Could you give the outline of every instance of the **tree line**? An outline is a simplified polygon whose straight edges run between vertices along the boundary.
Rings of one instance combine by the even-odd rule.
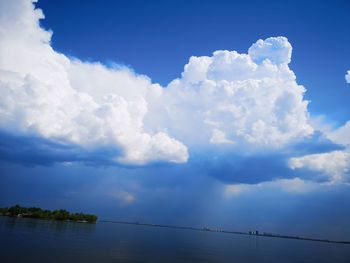
[[[71,221],[80,222],[95,223],[97,220],[97,216],[92,214],[76,213],[71,213],[68,211],[63,209],[55,210],[51,211],[51,210],[42,209],[37,207],[22,207],[19,205],[14,205],[16,206],[0,208],[0,215],[11,216],[22,217],[42,219],[46,219],[64,221]]]

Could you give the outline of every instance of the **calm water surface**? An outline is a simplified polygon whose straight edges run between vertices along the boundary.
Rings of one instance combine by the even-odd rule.
[[[229,234],[160,228],[134,225],[125,225],[109,223],[98,223],[94,225],[77,223],[57,222],[31,219],[0,217],[0,259],[1,263],[14,262],[95,262],[99,263],[108,262],[228,262],[232,263],[239,262],[248,263],[252,262],[285,263],[294,262],[327,263],[350,263],[350,245],[324,243],[262,237],[246,236]]]

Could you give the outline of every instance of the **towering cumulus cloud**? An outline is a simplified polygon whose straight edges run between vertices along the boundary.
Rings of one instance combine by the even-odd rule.
[[[143,120],[148,110],[148,103],[160,95],[163,91],[159,85],[153,85],[146,76],[137,76],[127,69],[116,70],[107,68],[99,63],[85,63],[65,56],[54,51],[50,45],[51,33],[44,30],[39,26],[39,19],[44,18],[41,10],[35,10],[31,1],[1,1],[0,62],[0,81],[1,88],[0,111],[0,124],[2,129],[13,132],[37,134],[45,138],[66,143],[70,143],[78,145],[85,149],[97,149],[101,147],[112,146],[119,149],[121,153],[113,158],[116,162],[131,164],[142,164],[155,161],[168,161],[178,163],[185,162],[188,157],[187,148],[180,142],[161,132],[145,132],[143,125]]]
[[[306,137],[314,132],[309,124],[307,108],[308,102],[303,99],[305,89],[296,83],[296,77],[287,65],[291,60],[292,48],[286,37],[274,37],[258,41],[250,47],[247,55],[225,50],[215,51],[212,56],[191,57],[180,78],[173,80],[166,88],[152,82],[148,77],[136,74],[126,68],[109,68],[99,63],[90,63],[71,58],[57,52],[50,46],[51,33],[40,27],[39,22],[44,16],[29,0],[16,0],[0,2],[0,128],[2,132],[19,136],[35,136],[57,143],[76,146],[82,151],[95,154],[107,147],[115,149],[114,155],[107,157],[117,164],[139,165],[154,162],[166,162],[181,163],[186,162],[189,156],[187,148],[202,145],[228,144],[234,149],[250,149],[256,151],[268,148],[279,148],[293,141]]]
[[[159,117],[152,125],[159,123],[166,123],[167,130],[188,144],[196,143],[232,144],[236,147],[243,146],[257,150],[264,148],[279,148],[292,141],[309,135],[314,131],[308,122],[307,101],[303,100],[304,87],[297,84],[295,76],[288,66],[293,48],[285,37],[274,37],[264,40],[258,40],[249,50],[248,54],[240,54],[235,51],[220,50],[214,52],[211,57],[191,57],[183,72],[182,77],[171,82],[160,97],[155,106],[163,109],[164,116]]]

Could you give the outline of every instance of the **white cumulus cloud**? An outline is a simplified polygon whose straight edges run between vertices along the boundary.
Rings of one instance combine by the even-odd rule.
[[[350,70],[348,70],[346,75],[345,76],[346,82],[349,83],[350,83]]]
[[[297,83],[295,75],[288,65],[291,60],[292,46],[285,37],[272,37],[265,40],[259,40],[250,47],[247,53],[241,54],[235,51],[221,50],[215,51],[212,56],[191,57],[180,78],[174,80],[165,87],[153,83],[147,76],[139,75],[126,68],[109,68],[100,63],[91,63],[68,57],[53,50],[50,43],[51,33],[40,27],[39,20],[43,18],[43,13],[35,8],[30,0],[0,1],[0,129],[13,133],[38,135],[47,139],[78,145],[90,151],[105,146],[114,147],[121,151],[114,159],[115,163],[130,164],[144,164],[160,161],[179,163],[186,162],[189,156],[187,147],[198,144],[228,144],[239,149],[274,149],[282,147],[293,141],[309,136],[313,133],[307,110],[308,101],[304,99],[305,88]]]
[[[265,60],[269,60],[276,64],[280,64],[285,63],[287,64],[291,62],[292,49],[291,45],[285,37],[272,37],[265,40],[259,40],[249,48],[248,53],[254,62],[260,63]]]
[[[294,73],[288,66],[291,53],[291,46],[285,36],[257,41],[249,50],[248,54],[240,54],[235,51],[220,50],[214,52],[212,56],[191,57],[182,74],[181,78],[173,80],[166,88],[157,101],[151,107],[151,111],[157,112],[157,116],[150,114],[146,120],[147,124],[152,126],[163,124],[169,132],[188,145],[207,143],[230,143],[235,142],[235,148],[242,145],[257,148],[279,148],[294,140],[306,137],[313,133],[313,129],[310,124],[307,108],[308,102],[304,98],[305,88],[297,83]],[[258,63],[254,61],[259,55],[265,59]]]
[[[346,180],[346,175],[349,171],[350,167],[350,153],[346,151],[334,151],[326,153],[314,154],[299,157],[294,157],[289,160],[289,166],[291,169],[304,168],[318,172],[324,173],[330,177],[331,181],[336,182],[340,182]]]
[[[148,110],[148,103],[162,92],[160,85],[152,84],[148,77],[136,75],[127,69],[110,69],[98,63],[88,63],[66,57],[62,54],[55,52],[50,45],[51,33],[42,29],[39,25],[39,19],[43,18],[42,12],[34,7],[31,1],[2,1],[0,12],[1,21],[0,40],[0,85],[1,90],[0,109],[0,127],[7,130],[25,133],[35,133],[45,138],[78,144],[86,148],[94,148],[106,145],[115,147],[121,150],[121,155],[115,157],[116,162],[129,164],[142,164],[154,161],[168,161],[178,163],[185,162],[188,157],[186,146],[162,132],[145,132],[143,125],[143,120]]]

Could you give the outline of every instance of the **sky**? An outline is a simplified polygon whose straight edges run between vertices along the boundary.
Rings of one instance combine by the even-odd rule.
[[[56,209],[60,208],[95,213],[101,218],[156,223],[220,227],[239,230],[261,229],[261,231],[334,238],[350,239],[349,221],[350,137],[350,56],[349,47],[350,3],[346,1],[201,1],[88,1],[83,5],[78,1],[60,1],[0,0],[0,206],[18,204]]]

